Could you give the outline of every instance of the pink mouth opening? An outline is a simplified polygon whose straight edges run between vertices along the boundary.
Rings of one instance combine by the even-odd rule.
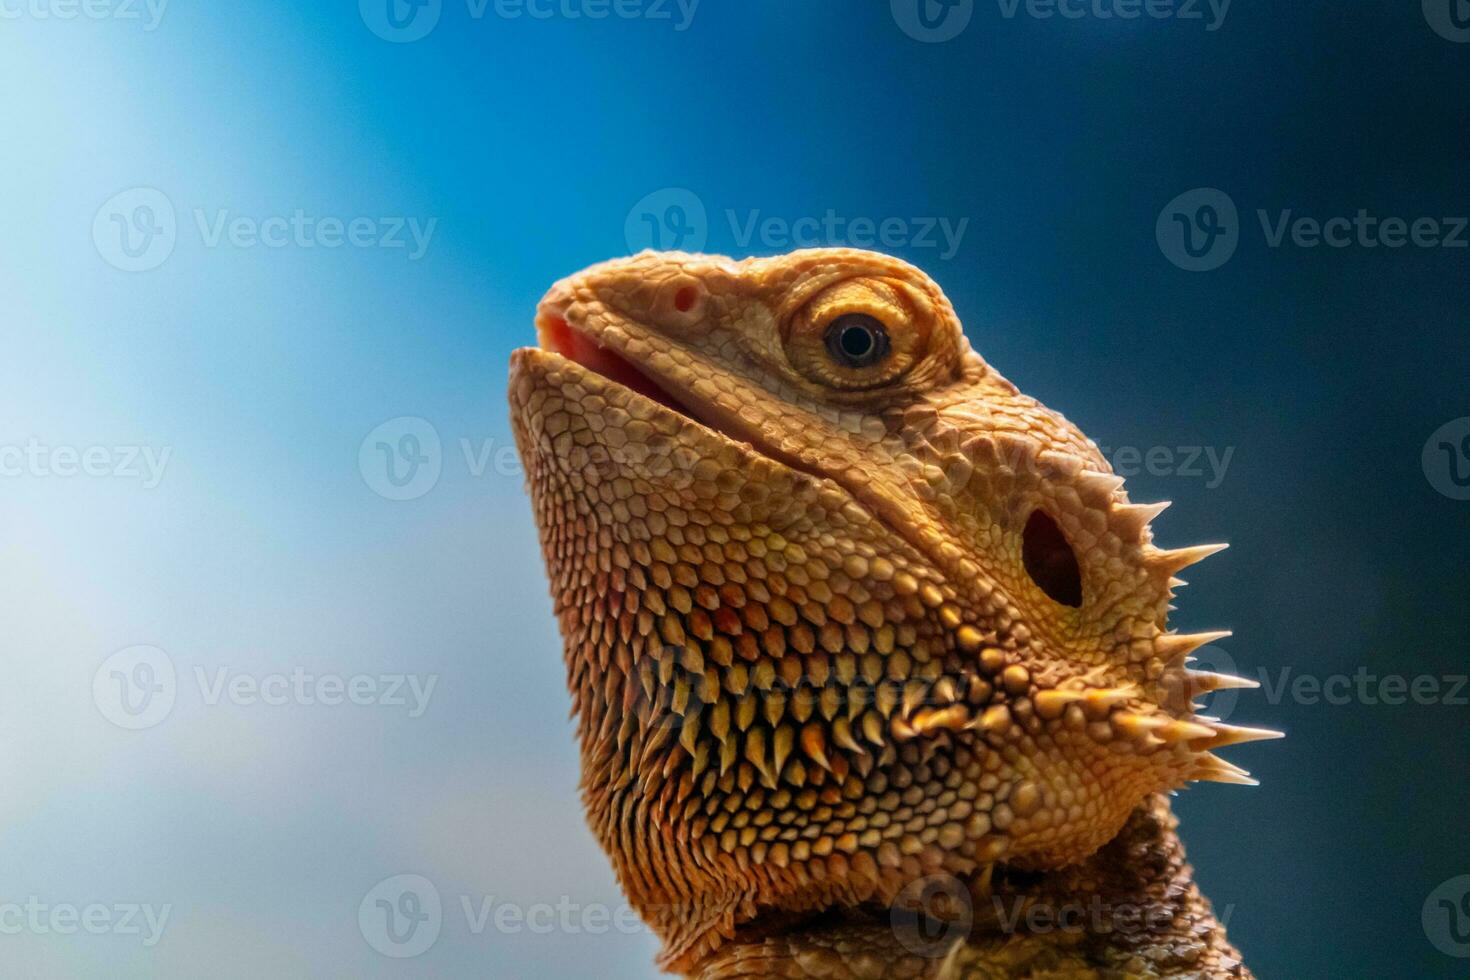
[[[623,356],[573,329],[563,317],[543,317],[540,333],[540,342],[543,349],[556,353],[613,382],[629,389],[681,414],[689,415],[688,411],[669,393]]]

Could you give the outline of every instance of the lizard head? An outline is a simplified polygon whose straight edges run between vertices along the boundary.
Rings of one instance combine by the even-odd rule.
[[[758,917],[892,900],[910,881],[932,872],[979,873],[998,864],[1043,871],[1080,861],[1112,838],[1145,796],[1195,780],[1250,781],[1211,749],[1265,735],[1195,715],[1195,696],[1245,681],[1187,670],[1188,652],[1220,634],[1177,635],[1165,624],[1176,573],[1216,548],[1158,549],[1148,525],[1162,507],[1132,504],[1094,444],[1061,416],[1020,393],[970,348],[948,299],[924,273],[892,257],[846,248],[744,260],[652,251],[595,266],[553,286],[537,312],[539,347],[516,351],[512,363],[512,419],[540,529],[579,727],[586,812],[630,899],[665,941],[664,964],[681,969]]]

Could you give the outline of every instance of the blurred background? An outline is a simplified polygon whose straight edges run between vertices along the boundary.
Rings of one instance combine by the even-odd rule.
[[[530,339],[534,301],[560,275],[650,245],[747,255],[842,243],[884,248],[924,267],[949,293],[977,350],[1026,391],[1071,417],[1104,448],[1138,500],[1173,499],[1159,536],[1169,546],[1228,539],[1232,550],[1189,572],[1177,624],[1236,631],[1204,659],[1266,681],[1217,711],[1289,732],[1288,740],[1231,751],[1262,787],[1194,786],[1177,803],[1202,885],[1260,977],[1464,977],[1470,949],[1470,668],[1465,627],[1470,545],[1470,194],[1466,190],[1470,6],[1461,1],[1276,4],[1103,0],[803,0],[375,0],[245,5],[133,0],[0,0],[0,492],[0,974],[9,977],[649,977],[657,943],[633,921],[581,817],[560,650],[504,405],[507,354]]]

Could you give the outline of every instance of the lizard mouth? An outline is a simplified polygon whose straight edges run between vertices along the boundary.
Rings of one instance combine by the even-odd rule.
[[[679,395],[657,377],[653,369],[644,367],[589,331],[571,323],[561,305],[543,304],[535,320],[539,349],[564,359],[580,368],[682,417],[712,437],[733,443],[747,451],[818,481],[829,479],[828,475],[808,466],[764,441],[738,432],[725,411],[707,399]]]
[[[694,418],[693,414],[683,403],[630,360],[584,333],[575,330],[562,315],[549,313],[538,316],[536,323],[539,344],[542,349],[568,359],[589,371],[630,390],[686,417]]]

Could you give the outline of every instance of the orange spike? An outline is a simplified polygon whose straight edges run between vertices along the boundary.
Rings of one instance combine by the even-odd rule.
[[[1284,737],[1285,733],[1280,731],[1219,724],[1213,730],[1213,736],[1209,741],[1194,747],[1204,750],[1211,750],[1237,744],[1243,744],[1257,741],[1272,740]]]
[[[1131,739],[1138,740],[1169,724],[1168,719],[1154,715],[1146,715],[1129,712],[1116,712],[1110,718],[1113,727],[1121,734]]]
[[[1256,786],[1260,783],[1251,777],[1247,771],[1213,755],[1205,755],[1199,762],[1191,778],[1197,781],[1210,781],[1240,785]]]
[[[1106,473],[1095,471],[1084,471],[1077,476],[1078,482],[1086,488],[1104,496],[1108,496],[1125,484],[1124,479],[1112,473]]]
[[[821,724],[813,722],[806,725],[801,732],[801,745],[805,754],[819,765],[830,771],[831,765],[826,753],[826,746],[825,729]]]
[[[1157,730],[1157,736],[1169,743],[1175,743],[1198,740],[1215,736],[1216,730],[1207,726],[1184,720],[1177,720],[1169,722]]]
[[[918,733],[927,735],[932,732],[941,730],[962,731],[970,719],[969,709],[962,705],[952,705],[946,708],[922,710],[913,719],[913,726]]]
[[[1196,546],[1157,552],[1151,557],[1151,562],[1155,568],[1170,576],[1183,569],[1201,561],[1228,548],[1228,544],[1222,543]]]
[[[1161,513],[1171,505],[1170,500],[1147,504],[1121,504],[1114,507],[1112,512],[1122,529],[1132,536],[1137,536]]]
[[[1190,699],[1205,693],[1221,690],[1259,688],[1260,683],[1253,679],[1220,673],[1204,671],[1189,671],[1186,675],[1190,688]]]
[[[1125,702],[1135,695],[1135,689],[1130,685],[1124,687],[1108,689],[1095,689],[1087,691],[1084,696],[1084,702],[1087,707],[1099,711],[1103,711],[1117,704]]]
[[[1040,691],[1035,696],[1033,700],[1037,712],[1042,718],[1050,720],[1059,717],[1064,711],[1067,705],[1084,699],[1087,695],[1078,691],[1053,689]]]
[[[1179,660],[1198,648],[1232,636],[1231,630],[1221,630],[1189,634],[1171,633],[1158,634],[1154,641],[1155,649],[1160,656],[1169,661]]]

